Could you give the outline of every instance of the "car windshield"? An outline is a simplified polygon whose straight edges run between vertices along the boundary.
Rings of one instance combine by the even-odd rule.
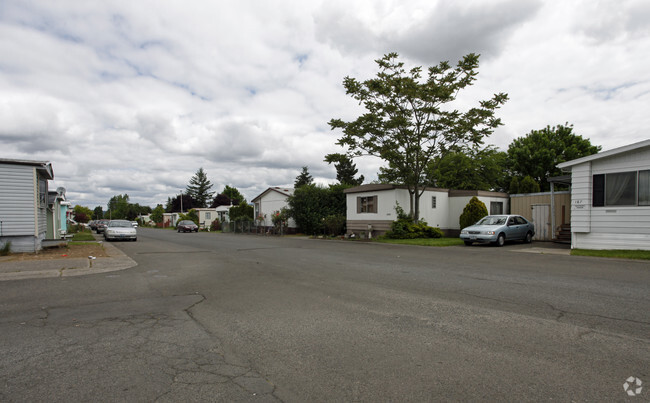
[[[193,221],[186,220],[179,222],[179,225],[195,225]]]
[[[500,216],[487,216],[480,220],[477,224],[478,225],[504,225],[506,222],[506,218],[508,217]]]
[[[111,221],[109,224],[110,227],[132,227],[131,223],[128,221]]]

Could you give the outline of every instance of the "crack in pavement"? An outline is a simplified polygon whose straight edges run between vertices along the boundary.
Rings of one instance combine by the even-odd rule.
[[[235,357],[227,357],[222,346],[189,311],[206,299],[203,295],[193,294],[125,302],[110,302],[75,308],[57,307],[44,307],[30,319],[2,322],[0,329],[12,342],[8,352],[0,358],[0,374],[3,378],[2,400],[129,400],[141,400],[162,402],[195,400],[206,401],[281,401],[275,394],[276,387],[252,368],[250,364]]]

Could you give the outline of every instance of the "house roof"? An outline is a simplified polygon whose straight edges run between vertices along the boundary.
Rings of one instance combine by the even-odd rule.
[[[344,193],[358,193],[376,191],[380,191],[396,189],[407,189],[407,186],[403,185],[389,184],[366,184],[355,187],[344,189]],[[430,187],[426,187],[425,190],[435,191],[442,192],[449,192],[449,189]]]
[[[24,165],[33,166],[47,179],[51,180],[54,178],[53,171],[52,167],[50,162],[46,161],[25,160],[15,159],[8,159],[0,158],[0,163],[4,164],[19,165]]]
[[[650,139],[648,139],[643,141],[620,147],[606,151],[558,164],[557,167],[561,169],[569,168],[576,165],[595,160],[615,156],[621,154],[646,148],[650,147]]]
[[[293,188],[283,187],[270,187],[253,199],[252,198],[252,202],[256,202],[255,201],[260,199],[270,192],[277,192],[281,194],[286,196],[290,196],[294,194],[294,190]]]

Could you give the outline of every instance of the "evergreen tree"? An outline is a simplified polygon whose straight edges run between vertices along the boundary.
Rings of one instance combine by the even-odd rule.
[[[208,202],[211,198],[212,193],[210,191],[212,185],[202,167],[201,167],[191,179],[189,184],[187,185],[186,192],[196,203],[195,207],[207,207]]]
[[[335,168],[337,172],[337,179],[340,184],[354,186],[358,186],[362,184],[364,179],[363,175],[356,179],[355,176],[358,172],[358,170],[350,157],[344,154],[335,153],[326,155],[324,161],[330,164],[334,163]]]
[[[309,174],[307,166],[303,166],[302,169],[301,173],[296,177],[296,180],[294,184],[294,188],[297,189],[303,186],[310,185],[313,183],[313,177]]]

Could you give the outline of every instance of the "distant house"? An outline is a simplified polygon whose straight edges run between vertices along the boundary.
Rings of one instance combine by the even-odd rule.
[[[229,209],[234,206],[231,205],[233,204],[229,205],[222,205],[215,208],[216,213],[217,215],[217,219],[221,222],[219,223],[224,223],[229,221]]]
[[[47,231],[46,235],[47,239],[57,239],[66,235],[68,230],[67,226],[68,216],[70,211],[69,208],[71,204],[70,202],[66,200],[64,188],[60,187],[55,191],[49,191],[48,194],[47,224]]]
[[[347,234],[353,234],[370,233],[374,236],[383,234],[390,229],[391,223],[397,219],[395,208],[398,204],[407,214],[410,208],[410,196],[406,186],[387,184],[367,184],[345,190],[347,211],[346,216]],[[448,235],[453,236],[458,234],[460,230],[459,218],[464,208],[472,197],[477,197],[486,204],[490,214],[503,214],[507,212],[509,199],[508,194],[497,192],[462,190],[455,190],[436,188],[426,188],[420,199],[420,212],[419,216],[431,226],[439,228]]]
[[[571,248],[598,249],[635,249],[650,250],[650,139],[640,142],[559,164],[559,168],[571,174]]]
[[[272,214],[284,208],[288,208],[288,199],[294,192],[294,188],[270,187],[252,200],[254,207],[254,216],[258,222],[258,226],[272,227]],[[288,229],[294,229],[298,227],[292,217],[288,221]]]
[[[199,223],[198,224],[200,228],[210,228],[213,221],[217,220],[219,217],[216,208],[194,208],[197,214],[199,219],[198,218]]]
[[[48,184],[48,180],[53,180],[53,170],[50,162],[42,161],[0,159],[0,245],[4,246],[7,242],[11,242],[11,250],[15,252],[33,252],[42,249],[42,242],[47,237]]]

